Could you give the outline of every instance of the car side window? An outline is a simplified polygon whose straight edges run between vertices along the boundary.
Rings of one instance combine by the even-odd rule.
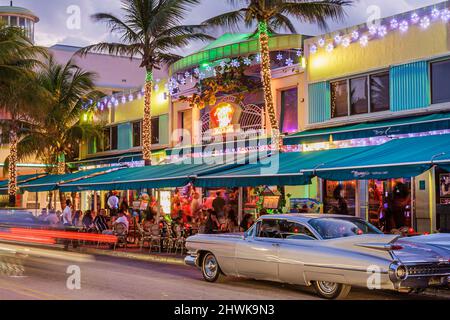
[[[294,222],[285,220],[280,225],[280,230],[283,236],[283,238],[288,239],[309,240],[315,240],[316,238],[312,232],[305,226],[299,223]]]
[[[261,222],[258,222],[252,226],[245,234],[245,237],[250,238],[252,238],[258,235],[260,227]]]
[[[266,219],[261,221],[261,226],[258,233],[257,237],[264,238],[282,238],[282,234],[280,231],[280,227],[279,220],[275,219]]]

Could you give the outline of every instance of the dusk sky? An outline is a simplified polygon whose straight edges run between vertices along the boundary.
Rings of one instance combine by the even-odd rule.
[[[117,37],[112,36],[103,25],[91,21],[90,15],[99,12],[105,12],[120,15],[121,0],[14,0],[14,5],[28,8],[40,17],[41,21],[36,25],[36,42],[41,45],[49,46],[58,43],[78,46],[82,46],[104,40],[118,40]],[[347,15],[345,22],[338,24],[330,24],[329,31],[365,22],[378,11],[381,17],[385,17],[416,8],[442,2],[441,0],[360,0],[355,2],[354,6],[346,9]],[[185,23],[200,23],[209,17],[225,12],[233,8],[224,0],[203,0],[201,5],[194,8]],[[296,23],[298,33],[316,35],[322,32],[313,25]],[[202,44],[194,44],[189,48],[183,49],[184,54],[199,48]],[[80,20],[80,25],[74,26],[72,17],[79,12]],[[9,5],[9,0],[0,0],[0,5]],[[72,27],[68,27],[68,22],[72,23]]]

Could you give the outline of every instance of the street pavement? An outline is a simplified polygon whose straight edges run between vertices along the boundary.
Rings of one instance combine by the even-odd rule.
[[[9,299],[70,300],[132,300],[136,299],[153,300],[270,300],[314,300],[319,299],[310,288],[235,278],[228,278],[220,283],[208,283],[202,280],[200,271],[187,266],[153,262],[137,261],[115,257],[95,256],[85,254],[39,249],[28,249],[31,254],[22,259],[7,257],[2,253],[0,244],[0,300]],[[433,299],[431,297],[412,295],[406,295],[388,292],[376,292],[360,289],[354,289],[347,299],[361,300]],[[79,267],[81,277],[81,289],[68,289],[67,280],[72,274],[67,273],[69,265]]]

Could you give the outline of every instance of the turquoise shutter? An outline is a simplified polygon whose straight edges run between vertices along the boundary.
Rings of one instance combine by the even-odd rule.
[[[424,108],[430,105],[430,82],[428,74],[428,64],[425,60],[419,62],[411,63],[398,66],[392,67],[390,73],[390,91],[391,111],[400,111],[411,110],[420,108]]]
[[[330,92],[330,86],[328,82],[319,82],[321,83],[310,84],[308,89],[309,97],[309,123],[311,124],[323,122],[331,119]]]
[[[132,127],[131,123],[126,123],[122,124],[118,124],[118,149],[121,150],[127,150],[131,148],[132,146]]]

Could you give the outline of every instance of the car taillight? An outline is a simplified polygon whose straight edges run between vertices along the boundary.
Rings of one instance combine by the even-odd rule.
[[[391,245],[390,248],[390,250],[395,251],[404,249],[403,248],[403,247],[399,245]]]
[[[408,231],[409,234],[411,234],[415,233],[415,230],[413,228],[409,228]]]

